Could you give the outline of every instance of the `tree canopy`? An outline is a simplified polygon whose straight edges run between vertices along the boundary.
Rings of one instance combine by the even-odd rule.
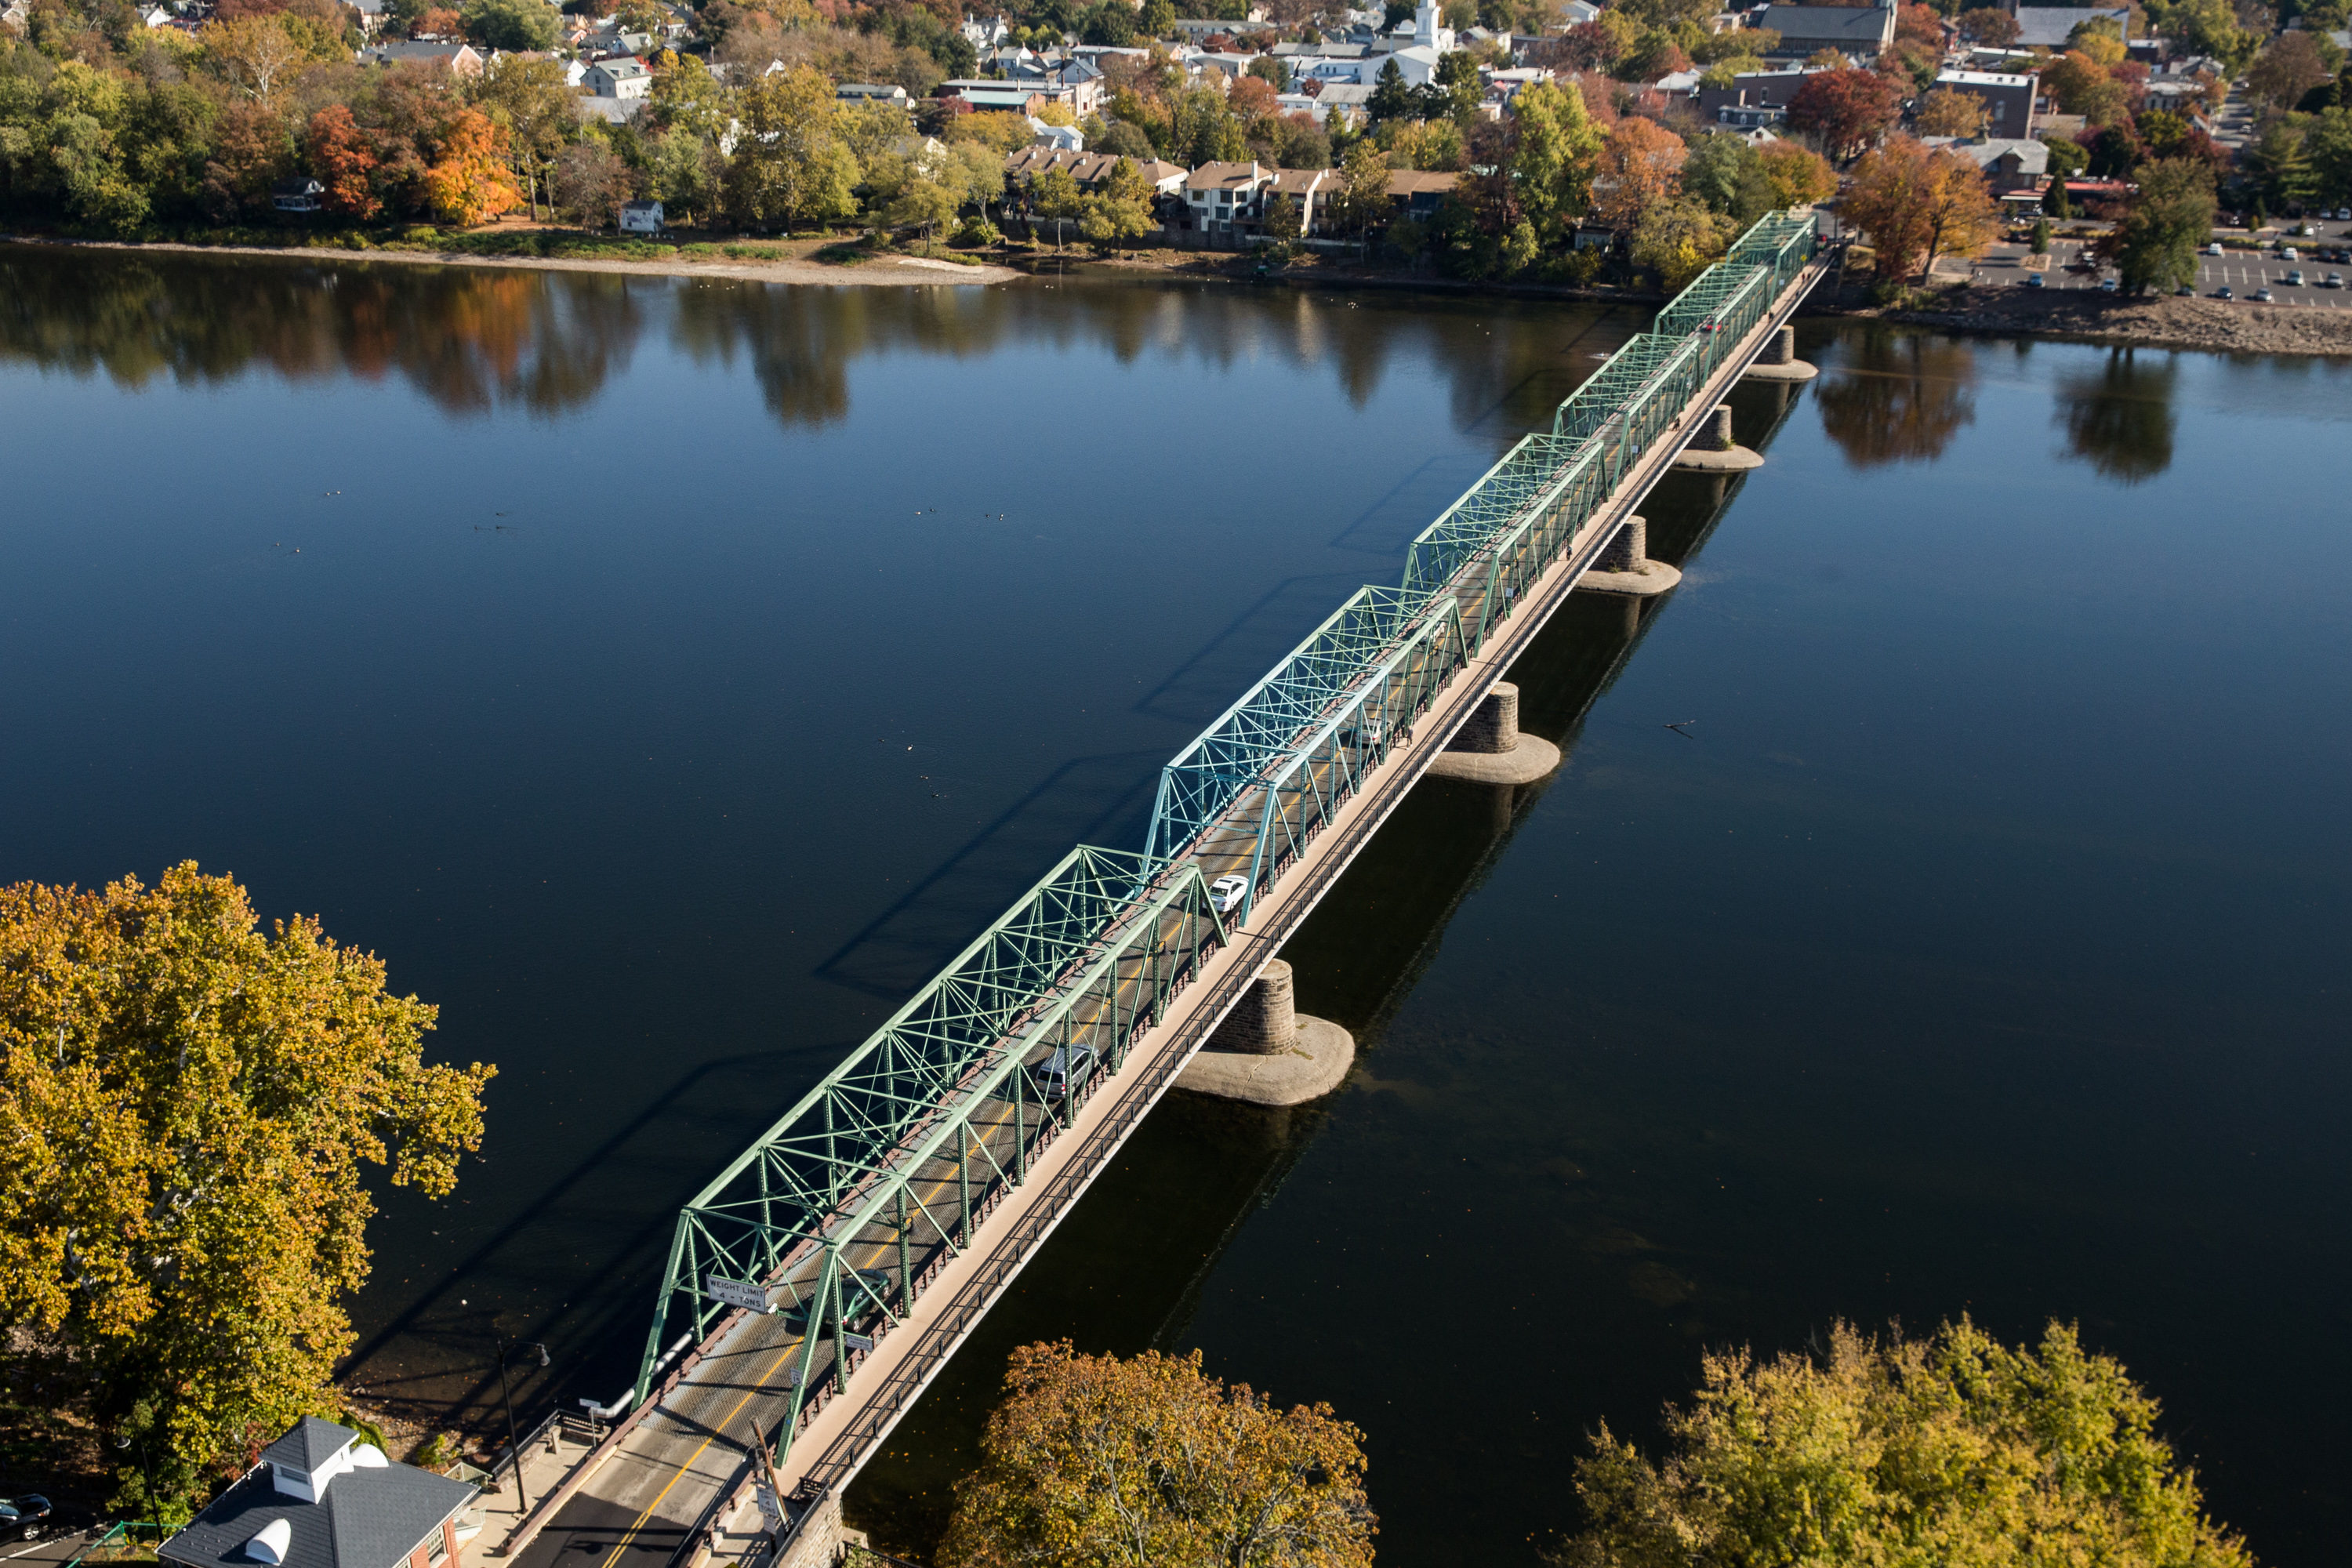
[[[151,1499],[138,1463],[124,1467],[117,1499],[170,1513],[217,1476],[234,1473],[299,1415],[339,1412],[329,1377],[352,1339],[343,1300],[368,1278],[366,1165],[388,1166],[391,1183],[445,1197],[482,1133],[481,1089],[495,1069],[426,1064],[419,1039],[436,1019],[433,1006],[386,993],[383,963],[329,940],[314,919],[297,916],[265,936],[242,887],[183,863],[151,889],[128,877],[99,892],[25,883],[0,889],[0,1320],[11,1332],[10,1381],[125,1439],[154,1472]]]
[[[1893,1328],[1881,1339],[1838,1322],[1820,1354],[1758,1362],[1747,1352],[1704,1356],[1702,1384],[1692,1405],[1665,1412],[1670,1453],[1655,1465],[1602,1426],[1576,1475],[1590,1525],[1552,1558],[1565,1568],[1744,1568],[1749,1564],[2102,1564],[2108,1568],[2252,1568],[2243,1545],[2205,1517],[2196,1479],[2156,1431],[2159,1408],[2114,1359],[2084,1352],[2074,1329],[2052,1321],[2037,1348],[2006,1347],[1964,1318],[1915,1342]]]
[[[982,1468],[958,1485],[956,1511],[939,1555],[947,1568],[1269,1568],[1293,1564],[1350,1568],[1370,1563],[1374,1518],[1366,1501],[1361,1433],[1320,1404],[1281,1409],[1245,1384],[1227,1385],[1202,1373],[1199,1351],[1181,1359],[1147,1352],[1132,1359],[1081,1355],[1065,1342],[1023,1346],[1011,1357],[1004,1400],[989,1417],[982,1440]]]

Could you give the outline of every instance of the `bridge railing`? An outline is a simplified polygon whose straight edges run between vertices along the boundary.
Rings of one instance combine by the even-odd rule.
[[[1081,846],[684,1206],[677,1225],[637,1386],[644,1398],[664,1339],[680,1325],[699,1341],[737,1304],[712,1294],[711,1277],[759,1289],[774,1310],[793,1313],[803,1333],[791,1420],[820,1378],[842,1383],[867,1321],[896,1321],[921,1286],[921,1268],[968,1241],[974,1220],[1004,1184],[1021,1181],[1034,1153],[1101,1080],[1124,1067],[1129,1048],[1227,934],[1197,867]],[[1062,1052],[1063,1081],[1039,1081],[1048,1052]]]

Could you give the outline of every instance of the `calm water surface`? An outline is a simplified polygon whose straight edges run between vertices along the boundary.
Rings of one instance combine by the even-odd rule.
[[[1517,666],[1528,728],[1571,743],[1568,767],[1525,792],[1424,784],[1291,947],[1304,1005],[1359,1031],[1360,1068],[1339,1095],[1287,1115],[1171,1100],[1050,1245],[852,1499],[886,1542],[928,1544],[1011,1343],[1066,1333],[1089,1348],[1202,1347],[1213,1372],[1333,1405],[1368,1429],[1384,1558],[1517,1562],[1573,1515],[1564,1472],[1597,1419],[1645,1438],[1709,1345],[1797,1346],[1837,1317],[1926,1324],[1962,1310],[2012,1338],[2063,1316],[2153,1384],[2219,1511],[2278,1563],[2329,1562],[2351,1434],[2333,1363],[2347,1297],[2344,974],[2352,570],[2340,486],[2351,373],[2326,364],[1974,342],[1816,322],[1801,337],[1825,376],[1796,397],[1744,390],[1738,416],[1773,460],[1736,489],[1677,477],[1644,508],[1685,586],[1644,615],[1579,598]],[[76,257],[0,251],[0,402],[15,481],[0,539],[0,640],[13,765],[0,778],[0,877],[89,883],[193,858],[390,960],[394,984],[443,1006],[436,1051],[499,1063],[484,1157],[445,1206],[387,1194],[353,1375],[377,1393],[448,1409],[482,1398],[492,1329],[556,1345],[532,1401],[615,1394],[630,1377],[676,1205],[1074,841],[1139,842],[1154,769],[1357,583],[1393,578],[1407,540],[1640,321],[1584,308],[1148,286],[826,291],[562,274]]]

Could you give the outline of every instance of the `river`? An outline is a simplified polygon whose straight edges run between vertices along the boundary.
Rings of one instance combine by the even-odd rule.
[[[2012,1339],[2063,1317],[2152,1386],[2219,1513],[2274,1563],[2327,1562],[2352,1429],[2326,1368],[2349,1279],[2343,1005],[2352,629],[2345,366],[1979,340],[1809,321],[1800,348],[1825,374],[1797,395],[1743,389],[1737,416],[1771,461],[1734,489],[1677,476],[1643,508],[1684,587],[1632,623],[1622,600],[1575,599],[1517,666],[1528,729],[1569,742],[1561,773],[1518,794],[1425,784],[1292,944],[1302,1006],[1359,1032],[1357,1074],[1328,1101],[1284,1115],[1178,1099],[1159,1111],[859,1484],[850,1511],[889,1545],[928,1545],[1012,1343],[1185,1350],[1284,1400],[1326,1400],[1367,1430],[1385,1560],[1518,1562],[1574,1516],[1567,1469],[1598,1421],[1646,1442],[1709,1346],[1800,1347],[1837,1318],[1925,1327],[1960,1311]],[[1407,541],[1642,321],[1600,307],[1174,284],[803,290],[724,280],[0,250],[0,411],[15,458],[0,572],[12,761],[0,790],[0,877],[91,883],[192,858],[389,960],[394,987],[441,1005],[436,1054],[498,1062],[485,1150],[445,1205],[384,1194],[352,1381],[422,1409],[479,1407],[495,1331],[554,1348],[527,1400],[614,1395],[632,1374],[676,1205],[1074,841],[1138,845],[1156,768],[1358,583],[1394,580]]]

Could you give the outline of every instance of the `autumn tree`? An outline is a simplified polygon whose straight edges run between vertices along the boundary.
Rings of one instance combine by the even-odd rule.
[[[1835,195],[1838,188],[1837,174],[1823,157],[1794,142],[1781,140],[1754,150],[1749,165],[1759,171],[1768,198],[1766,211],[1809,206]]]
[[[1528,85],[1513,101],[1514,138],[1509,163],[1515,194],[1542,247],[1557,250],[1570,243],[1577,222],[1591,204],[1591,184],[1604,137],[1587,114],[1581,95],[1546,79]]]
[[[500,129],[510,166],[520,180],[534,215],[559,156],[579,128],[578,99],[566,88],[563,66],[555,60],[531,60],[506,54],[491,61],[469,90],[470,99]]]
[[[312,59],[307,47],[294,37],[277,15],[264,15],[208,23],[199,37],[207,60],[225,79],[247,97],[267,106],[274,104],[297,69]]]
[[[1901,103],[1902,90],[1883,73],[1842,68],[1809,75],[1791,100],[1788,121],[1793,128],[1815,133],[1831,158],[1845,158],[1864,150],[1895,123]]]
[[[1322,1405],[1280,1408],[1245,1384],[1227,1386],[1202,1373],[1200,1352],[1180,1359],[1148,1352],[1131,1359],[1079,1355],[1065,1342],[1024,1346],[1012,1356],[1004,1399],[990,1415],[982,1438],[982,1467],[956,1486],[956,1510],[939,1557],[950,1568],[1095,1568],[1097,1564],[1362,1567],[1372,1561],[1373,1516],[1366,1501],[1361,1433]]]
[[[2104,244],[2120,274],[2120,287],[2132,295],[2193,285],[2199,277],[2199,250],[2210,237],[2216,205],[2212,167],[2200,160],[2170,159],[2142,165],[2133,175],[2137,188],[2128,211]]]
[[[2005,1346],[1964,1318],[1916,1342],[1892,1329],[1882,1340],[1837,1322],[1822,1353],[1759,1363],[1748,1352],[1704,1354],[1701,1385],[1691,1405],[1666,1410],[1667,1457],[1655,1464],[1602,1426],[1576,1468],[1576,1487],[1591,1525],[1551,1558],[1568,1568],[1645,1564],[2103,1563],[2120,1568],[2252,1568],[2244,1545],[2206,1519],[2195,1478],[2156,1431],[2160,1408],[2115,1359],[2084,1352],[2075,1330],[2053,1321],[2035,1348]]]
[[[97,892],[23,883],[0,890],[0,1310],[11,1390],[44,1387],[57,1405],[79,1405],[126,1463],[113,1505],[152,1519],[180,1516],[213,1480],[245,1469],[257,1447],[301,1415],[339,1412],[331,1373],[353,1338],[342,1304],[368,1278],[366,1166],[388,1167],[391,1184],[445,1197],[482,1133],[481,1089],[495,1069],[427,1064],[419,1039],[436,1019],[432,1005],[388,994],[383,963],[330,940],[314,919],[299,916],[263,934],[243,888],[183,863],[152,889],[129,878]]]
[[[799,66],[763,77],[741,89],[738,102],[742,127],[729,170],[725,196],[730,215],[744,226],[794,226],[846,217],[857,211],[853,188],[860,174],[855,159],[837,132],[838,105],[830,80],[812,67]]]
[[[1964,39],[1981,46],[1997,48],[2010,47],[2019,35],[2020,26],[2015,17],[1999,6],[1979,6],[1961,12],[1957,19],[1958,29]]]
[[[1916,268],[1923,280],[1940,254],[1976,254],[1991,239],[1996,210],[1980,170],[1972,159],[1948,150],[1931,150],[1909,137],[1895,136],[1857,163],[1841,211],[1867,236],[1877,253],[1880,278],[1892,280]]]
[[[2298,29],[2283,32],[2263,47],[2246,74],[2249,90],[2281,110],[2292,110],[2313,89],[2329,82],[2336,75],[2321,54],[2318,41],[2308,30]]]
[[[311,172],[324,188],[320,203],[325,211],[359,221],[373,218],[381,211],[382,202],[373,190],[373,177],[379,163],[369,136],[357,125],[348,106],[335,103],[317,111],[308,123],[304,140],[304,157]]]
[[[1688,153],[1682,139],[1654,121],[1644,118],[1627,118],[1611,131],[1601,145],[1593,181],[1595,218],[1619,232],[1630,232],[1651,205],[1672,199],[1680,190],[1679,173]]]
[[[439,159],[427,169],[423,180],[435,211],[445,221],[467,226],[476,226],[522,203],[522,194],[515,187],[507,166],[504,132],[480,111],[470,108],[459,110],[443,130]]]
[[[1938,88],[1927,92],[1914,122],[1919,135],[1969,139],[1983,133],[1988,115],[1981,96],[1952,88]]]
[[[632,174],[627,163],[607,147],[595,142],[583,142],[565,148],[556,162],[551,180],[551,204],[572,214],[583,226],[598,229],[617,226],[620,205],[632,196]]]
[[[1677,293],[1726,252],[1733,224],[1696,198],[1686,195],[1672,200],[1654,203],[1643,212],[1634,230],[1629,252],[1633,262],[1654,272],[1666,293]]]

